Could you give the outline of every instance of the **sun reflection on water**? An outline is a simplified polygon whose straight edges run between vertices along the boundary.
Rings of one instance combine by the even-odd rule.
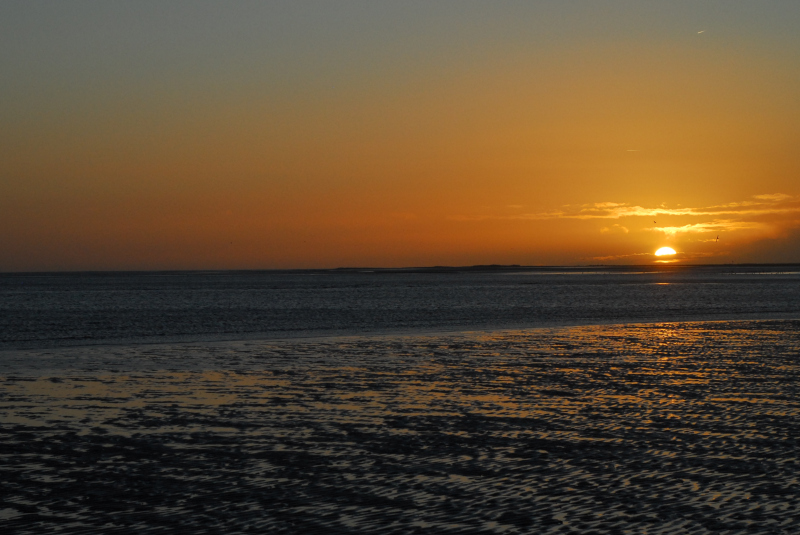
[[[4,438],[11,466],[24,466],[25,479],[14,493],[41,492],[40,482],[56,476],[92,481],[92,493],[104,488],[123,516],[154,499],[165,515],[184,515],[192,526],[251,525],[262,531],[290,530],[288,522],[308,528],[375,530],[375,526],[406,525],[411,517],[432,526],[470,526],[491,511],[500,525],[531,526],[541,518],[559,518],[580,530],[579,518],[603,531],[634,525],[606,515],[610,508],[624,512],[635,495],[636,515],[670,514],[699,524],[707,518],[704,507],[713,502],[717,515],[748,519],[744,496],[796,518],[796,506],[780,509],[796,478],[797,448],[787,441],[800,434],[798,322],[724,322],[585,327],[454,335],[340,339],[306,342],[221,344],[163,353],[157,348],[130,348],[114,365],[117,373],[91,371],[109,359],[103,348],[66,349],[52,357],[23,355],[1,379]],[[147,482],[148,494],[111,492],[121,472],[131,482]],[[193,506],[194,495],[202,503],[215,503],[229,511],[218,519]],[[58,506],[73,518],[87,518],[87,506],[65,502]],[[25,455],[50,455],[60,450],[58,463],[24,464]],[[73,495],[90,492],[75,480]],[[236,512],[242,507],[259,513],[248,516]],[[90,514],[114,522],[97,509]],[[769,485],[770,493],[752,492]]]

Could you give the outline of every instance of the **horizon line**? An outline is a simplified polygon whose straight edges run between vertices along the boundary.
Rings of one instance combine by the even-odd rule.
[[[481,264],[454,266],[446,265],[389,267],[357,266],[342,266],[330,268],[221,268],[217,269],[199,268],[175,269],[96,269],[17,271],[0,271],[0,275],[45,275],[68,274],[121,274],[198,273],[261,273],[265,272],[282,273],[311,272],[326,273],[415,272],[497,271],[524,270],[538,271],[557,268],[570,270],[585,269],[595,270],[632,268],[651,271],[672,270],[683,268],[738,267],[796,266],[800,267],[800,262],[738,263],[682,263],[662,264],[658,263],[646,264],[550,264],[532,265],[510,264]]]

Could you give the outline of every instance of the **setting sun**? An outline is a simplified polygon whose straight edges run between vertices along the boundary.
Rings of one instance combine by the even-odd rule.
[[[669,247],[663,247],[659,249],[655,252],[655,256],[660,256],[675,255],[676,253],[677,252],[673,249]]]
[[[794,148],[800,135],[800,57],[800,1],[728,2],[723,9],[710,2],[498,2],[317,2],[310,0],[217,3],[176,1],[166,2],[50,2],[0,2],[0,272],[249,269],[498,265],[635,265],[655,262],[726,263],[800,262],[800,154]],[[682,251],[653,257],[652,245],[674,242]]]

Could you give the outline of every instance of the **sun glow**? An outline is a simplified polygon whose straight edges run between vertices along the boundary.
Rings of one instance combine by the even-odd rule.
[[[658,256],[675,255],[676,251],[673,249],[669,247],[662,247],[655,252],[655,255]]]

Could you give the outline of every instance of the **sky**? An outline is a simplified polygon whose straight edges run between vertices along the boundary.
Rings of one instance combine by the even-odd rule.
[[[0,13],[0,271],[325,268],[495,264],[566,265],[686,263],[800,262],[800,3],[795,0],[743,0],[363,1],[49,0],[3,0]],[[653,256],[664,245],[678,252],[672,257]]]

